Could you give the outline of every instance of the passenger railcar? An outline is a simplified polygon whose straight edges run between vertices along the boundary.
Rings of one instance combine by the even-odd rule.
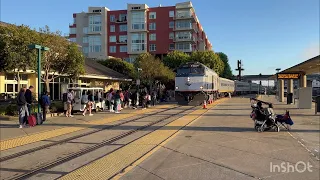
[[[232,94],[240,95],[252,93],[251,91],[258,92],[255,89],[257,84],[251,86],[251,83],[245,82],[235,81],[219,77],[217,73],[211,69],[204,65],[198,62],[190,62],[180,66],[177,70],[175,81],[175,95],[176,101],[180,104],[194,105],[198,105],[210,99],[216,99],[223,96],[227,96],[229,93]],[[251,88],[255,88],[252,91]]]

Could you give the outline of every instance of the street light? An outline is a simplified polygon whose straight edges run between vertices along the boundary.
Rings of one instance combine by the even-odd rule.
[[[39,45],[35,44],[30,44],[32,45],[28,45],[28,48],[32,50],[33,49],[37,49],[38,51],[37,65],[38,69],[37,67],[38,79],[38,114],[41,110],[40,100],[41,96],[41,52],[44,51],[48,51],[49,49],[50,48]]]

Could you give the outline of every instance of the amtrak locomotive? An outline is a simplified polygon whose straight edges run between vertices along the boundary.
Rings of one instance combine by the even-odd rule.
[[[177,71],[175,79],[175,96],[176,100],[179,104],[192,105],[198,105],[202,103],[211,99],[216,99],[220,97],[228,95],[229,93],[233,95],[235,94],[239,95],[253,93],[258,93],[259,89],[259,84],[236,81],[231,80],[219,77],[217,73],[211,69],[204,65],[198,62],[190,62],[180,66]]]

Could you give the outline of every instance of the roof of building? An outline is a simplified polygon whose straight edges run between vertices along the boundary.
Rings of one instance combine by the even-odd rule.
[[[124,81],[132,81],[129,76],[124,75],[113,70],[102,65],[95,60],[90,59],[86,59],[85,62],[85,76],[98,76],[103,77],[106,79],[110,79]]]

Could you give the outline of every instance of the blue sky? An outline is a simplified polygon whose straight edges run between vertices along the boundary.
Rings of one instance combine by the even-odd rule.
[[[243,62],[245,71],[244,74],[270,74],[274,73],[276,68],[280,68],[285,69],[319,54],[319,0],[194,0],[193,3],[197,15],[213,46],[213,50],[217,52],[225,52],[228,56],[233,71],[236,67],[236,61],[240,58]],[[68,33],[68,26],[72,19],[72,13],[76,12],[87,11],[87,6],[105,6],[112,10],[125,9],[127,3],[146,3],[150,7],[154,7],[159,5],[166,6],[173,5],[178,2],[184,2],[175,0],[168,1],[162,0],[132,0],[128,1],[120,0],[63,0],[45,1],[33,0],[23,1],[1,0],[1,21],[18,24],[25,24],[35,28],[43,27],[47,25],[53,30],[59,30],[64,33]]]

